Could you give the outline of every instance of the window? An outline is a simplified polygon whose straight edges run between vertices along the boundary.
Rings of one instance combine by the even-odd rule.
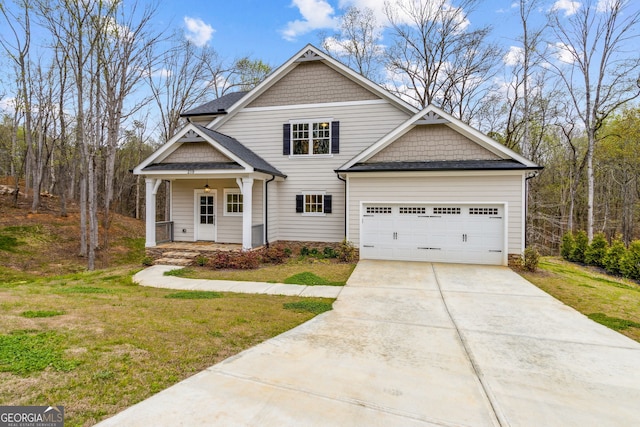
[[[424,207],[400,207],[399,209],[399,213],[402,214],[425,214],[426,212],[426,208]]]
[[[392,213],[392,209],[391,207],[383,206],[367,206],[366,209],[366,213],[369,214],[390,214]]]
[[[433,210],[433,214],[440,215],[457,215],[461,214],[461,208],[457,207],[434,207]]]
[[[328,120],[318,120],[314,120],[293,122],[284,124],[283,131],[283,154],[288,155],[300,156],[327,155],[339,153],[339,122]]]
[[[332,213],[332,196],[321,193],[306,193],[296,196],[296,212],[299,213],[314,215]]]
[[[243,196],[239,190],[231,189],[224,189],[225,202],[224,215],[227,216],[242,216],[243,210]]]
[[[324,121],[322,122],[293,123],[291,127],[291,137],[292,151],[293,155],[310,155],[331,154],[330,145],[331,137],[330,122]]]
[[[498,208],[469,208],[469,214],[472,215],[498,215]]]

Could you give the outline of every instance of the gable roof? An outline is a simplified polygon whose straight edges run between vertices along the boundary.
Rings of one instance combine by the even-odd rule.
[[[134,169],[132,173],[137,174],[152,171],[208,170],[231,169],[235,170],[242,169],[252,169],[253,171],[265,173],[275,176],[286,178],[286,175],[235,139],[231,137],[197,124],[190,123],[182,129],[169,141],[157,150]],[[194,132],[205,141],[238,164],[240,168],[232,162],[200,163],[159,163],[181,145],[181,139],[186,138],[189,132]]]
[[[181,117],[189,117],[207,115],[214,115],[227,114],[228,109],[249,92],[246,91],[238,91],[240,92],[235,92],[224,95],[216,99],[196,107],[180,114]]]
[[[218,119],[214,122],[209,123],[208,127],[216,128],[232,118],[236,113],[240,111],[265,92],[277,82],[296,67],[299,63],[313,61],[321,61],[328,66],[349,79],[370,91],[381,98],[388,101],[402,110],[410,114],[414,113],[418,111],[414,106],[398,97],[377,84],[359,74],[353,70],[322,51],[311,44],[309,44],[294,55],[286,62],[275,70],[263,81],[234,104],[227,109],[227,115]]]
[[[514,169],[514,162],[520,165],[519,169],[541,169],[541,167],[510,149],[463,122],[446,113],[442,110],[432,105],[428,105],[377,142],[340,167],[337,172],[374,170],[374,166],[370,165],[365,168],[363,164],[417,125],[443,124],[474,142],[495,155],[501,160],[486,161],[472,165],[464,161],[408,162],[394,162],[396,171],[403,167],[407,170],[441,170],[464,169],[464,164],[475,170],[484,169]],[[377,164],[378,170],[392,170],[391,165]],[[503,161],[512,161],[507,164]],[[497,166],[502,162],[502,166]]]

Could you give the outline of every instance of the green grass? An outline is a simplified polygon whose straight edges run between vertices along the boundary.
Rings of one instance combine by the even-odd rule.
[[[328,302],[320,301],[303,300],[303,301],[294,302],[288,303],[283,304],[283,307],[288,310],[291,310],[299,312],[308,312],[316,314],[319,314],[332,309],[332,304]]]
[[[41,372],[50,367],[57,371],[67,372],[72,370],[80,363],[64,357],[64,336],[52,331],[35,333],[31,331],[17,331],[8,335],[0,335],[0,372],[8,372],[22,376],[26,376],[36,372]]]
[[[40,318],[53,317],[65,314],[65,312],[60,310],[30,310],[28,311],[24,311],[21,315],[26,318]]]
[[[305,271],[294,275],[285,279],[284,282],[286,284],[294,284],[312,286],[324,285],[327,286],[344,286],[346,282],[331,282],[328,280],[320,277],[313,273]]]
[[[527,279],[546,292],[596,321],[633,339],[640,342],[640,285],[634,282],[606,275],[594,269],[567,262],[558,258],[543,258],[538,273],[520,273]]]
[[[624,319],[617,318],[608,316],[602,313],[592,313],[587,316],[591,319],[612,329],[620,331],[625,330],[631,327],[636,328],[640,328],[640,323]]]
[[[0,285],[0,400],[5,405],[38,405],[44,402],[56,402],[65,406],[65,425],[70,427],[92,425],[208,367],[302,323],[319,313],[331,308],[332,299],[227,293],[221,298],[191,299],[200,292],[185,291],[186,298],[166,298],[177,291],[132,285],[131,276],[138,268],[124,267],[46,277],[6,271],[6,267],[0,265],[0,278],[10,278],[11,286]],[[66,315],[41,317],[63,309]],[[217,293],[205,292],[207,298]]]
[[[272,283],[319,284],[338,286],[345,285],[356,264],[337,263],[330,260],[313,260],[305,257],[304,259],[291,259],[286,263],[278,265],[268,265],[252,270],[214,270],[204,267],[195,267],[173,270],[164,274],[180,277],[217,280],[229,280],[263,282]],[[315,276],[320,279],[313,279],[311,275]],[[312,283],[304,283],[305,279]],[[313,283],[319,280],[323,283]],[[304,272],[304,276],[297,277]]]
[[[13,252],[17,249],[16,248],[20,243],[17,238],[0,234],[0,250],[1,250],[9,252]]]
[[[182,292],[177,292],[169,294],[164,296],[165,298],[180,299],[205,299],[222,298],[223,294],[219,292],[203,291],[180,291]]]

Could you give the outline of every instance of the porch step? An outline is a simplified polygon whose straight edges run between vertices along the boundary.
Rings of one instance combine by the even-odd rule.
[[[167,252],[163,252],[162,257],[166,258],[190,259],[193,260],[199,256],[200,254],[199,252],[189,251],[171,251]]]
[[[158,264],[167,265],[188,266],[194,264],[195,260],[200,254],[199,252],[189,251],[170,251],[162,253],[162,257],[158,259],[153,263]]]

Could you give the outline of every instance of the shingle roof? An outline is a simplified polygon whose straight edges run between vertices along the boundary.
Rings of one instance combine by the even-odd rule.
[[[235,139],[231,137],[205,127],[200,125],[194,125],[197,129],[208,136],[213,139],[226,149],[251,166],[257,171],[283,177],[287,176],[281,172],[259,156]]]
[[[514,160],[463,160],[461,161],[431,161],[409,162],[390,162],[368,163],[358,163],[346,169],[338,170],[338,172],[363,172],[382,171],[386,172],[399,171],[439,171],[462,170],[514,170],[537,169],[542,169],[542,167],[530,167]]]
[[[145,171],[168,171],[191,170],[223,170],[228,169],[230,170],[243,169],[243,167],[237,163],[233,162],[199,162],[195,163],[156,163],[149,165],[142,170]]]
[[[187,117],[205,115],[209,115],[226,114],[226,110],[228,109],[248,93],[246,92],[236,92],[224,95],[219,98],[196,107],[179,115],[182,117]]]

